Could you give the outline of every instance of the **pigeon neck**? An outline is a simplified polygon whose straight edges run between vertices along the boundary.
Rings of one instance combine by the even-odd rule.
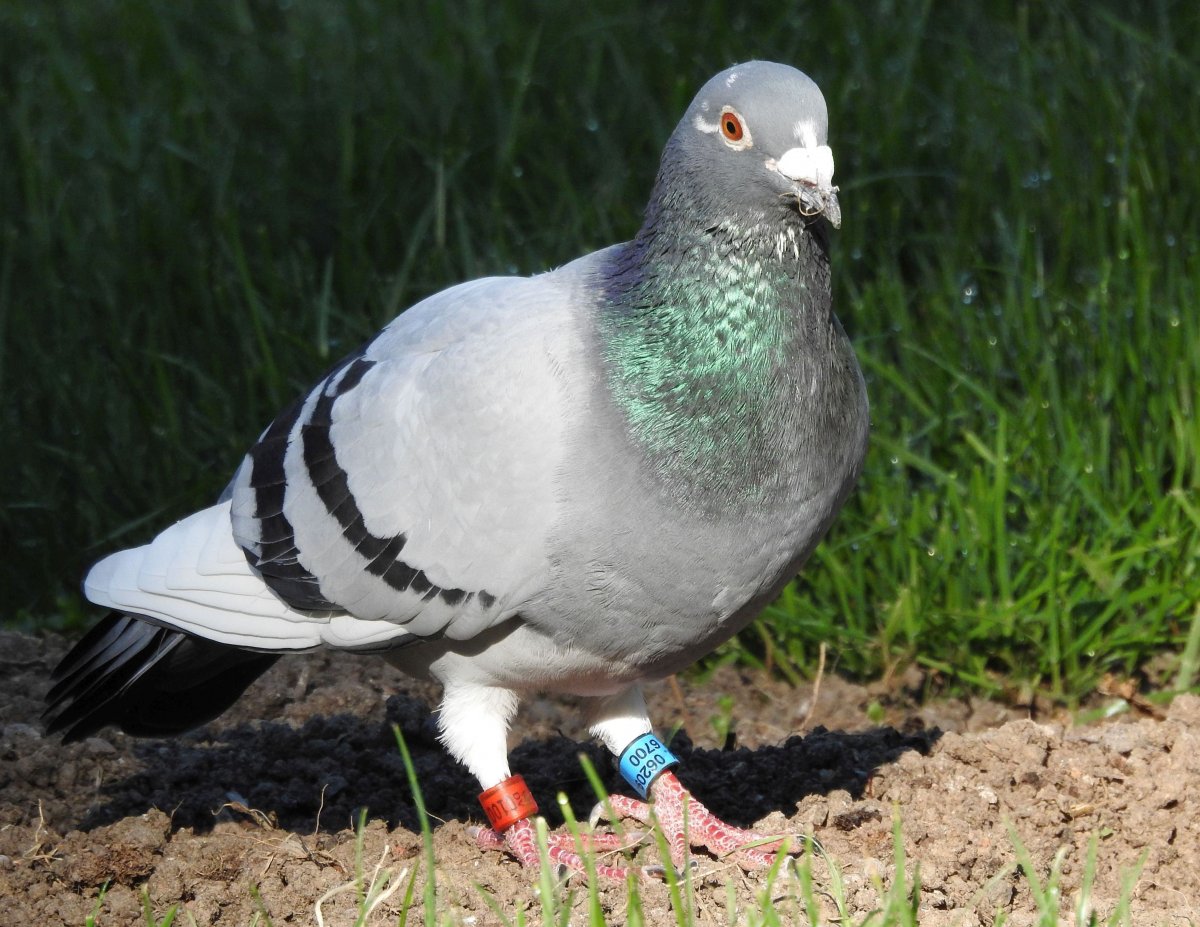
[[[677,203],[655,202],[639,235],[615,255],[599,323],[608,385],[632,443],[650,459],[652,466],[678,493],[704,492],[755,498],[764,494],[790,448],[787,420],[797,412],[798,367],[823,344],[827,348],[835,322],[831,314],[828,263],[824,247],[797,222],[795,227],[763,216],[710,222],[684,219]]]

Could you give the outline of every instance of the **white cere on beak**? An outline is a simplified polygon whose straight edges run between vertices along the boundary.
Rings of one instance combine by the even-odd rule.
[[[774,164],[774,169],[790,180],[810,184],[822,188],[831,187],[834,170],[834,162],[831,148],[826,146],[798,147],[787,150]]]

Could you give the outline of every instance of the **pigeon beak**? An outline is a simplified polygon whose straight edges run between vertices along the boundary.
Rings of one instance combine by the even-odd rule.
[[[829,146],[791,148],[777,160],[769,160],[766,166],[780,174],[794,186],[793,192],[804,215],[824,215],[834,228],[840,228],[841,222],[840,205],[836,195],[838,188],[832,184],[834,165],[832,151]]]

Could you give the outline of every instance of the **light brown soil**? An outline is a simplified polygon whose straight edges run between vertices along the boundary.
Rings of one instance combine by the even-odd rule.
[[[190,735],[169,740],[136,740],[112,731],[68,747],[42,735],[38,718],[49,671],[67,645],[60,639],[0,634],[0,925],[83,925],[104,883],[109,886],[95,921],[100,926],[144,923],[143,894],[159,918],[178,903],[177,924],[264,924],[313,924],[317,898],[354,878],[356,808],[370,808],[361,852],[369,870],[387,848],[386,868],[418,866],[417,820],[391,727],[397,723],[409,744],[434,827],[440,906],[463,925],[502,924],[480,892],[488,892],[508,920],[541,917],[534,876],[503,855],[478,851],[465,829],[480,820],[475,785],[435,744],[428,710],[436,690],[405,678],[377,659],[317,654],[284,660],[223,719]],[[750,672],[724,668],[707,681],[656,685],[650,696],[660,730],[684,727],[673,743],[683,762],[679,776],[713,811],[734,823],[815,835],[841,871],[855,924],[876,907],[893,871],[892,819],[898,808],[909,865],[920,862],[920,924],[991,925],[999,912],[1013,925],[1033,924],[1036,914],[1030,885],[1015,867],[1014,832],[1044,876],[1061,851],[1064,912],[1079,891],[1089,842],[1096,837],[1098,854],[1092,904],[1103,919],[1114,909],[1124,877],[1143,861],[1132,890],[1132,924],[1200,924],[1200,697],[1178,697],[1163,720],[1129,716],[1096,726],[1074,727],[1063,719],[1037,721],[992,703],[950,702],[920,708],[896,691],[871,690],[826,677],[817,696]],[[561,822],[553,795],[565,791],[578,815],[586,815],[594,800],[576,759],[582,748],[615,791],[622,788],[601,750],[569,739],[582,736],[578,710],[569,703],[539,700],[522,709],[513,757],[554,826]],[[695,905],[697,923],[728,924],[728,882],[741,912],[755,908],[764,877],[742,873],[728,861],[702,860]],[[675,923],[665,885],[647,881],[641,893],[650,923]],[[325,924],[352,924],[356,898],[350,891],[323,903]],[[608,920],[623,923],[625,887],[613,884],[600,892]],[[395,924],[404,891],[378,906],[369,923]],[[721,718],[733,718],[737,743],[720,744]],[[819,891],[828,888],[829,868],[819,857],[814,866]],[[575,891],[576,922],[583,923],[586,892]],[[421,877],[409,923],[421,923]],[[867,720],[870,705],[884,712],[882,727]]]

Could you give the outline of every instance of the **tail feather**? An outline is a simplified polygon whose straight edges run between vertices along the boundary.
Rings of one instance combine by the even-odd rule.
[[[114,615],[112,620],[105,620],[93,627],[56,667],[51,677],[55,684],[46,697],[48,702],[55,703],[69,699],[78,702],[85,702],[87,698],[97,694],[97,688],[115,691],[133,682],[139,671],[144,672],[178,643],[177,639],[166,638],[161,628],[125,615]],[[150,654],[155,654],[154,659],[145,659]],[[133,660],[138,661],[131,667],[127,665]]]
[[[112,723],[128,733],[140,736],[164,736],[188,730],[221,715],[279,656],[275,654],[247,651],[151,623],[130,615],[112,613],[84,636],[56,667],[44,717],[49,733],[63,732],[65,741],[79,740]]]

